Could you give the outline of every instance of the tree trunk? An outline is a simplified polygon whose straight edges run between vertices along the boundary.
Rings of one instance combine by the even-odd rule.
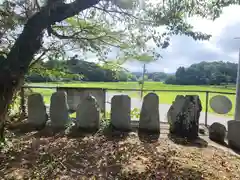
[[[4,140],[4,127],[7,115],[7,112],[15,91],[20,83],[21,79],[27,72],[34,56],[39,50],[42,44],[43,32],[46,28],[55,23],[63,20],[69,17],[71,17],[86,9],[91,7],[99,2],[99,0],[90,0],[86,1],[80,0],[76,0],[69,4],[58,4],[52,7],[44,7],[37,13],[32,16],[26,23],[22,32],[11,49],[6,59],[4,57],[0,57],[0,140]]]
[[[8,83],[12,81],[8,78],[7,78],[4,80],[1,79],[0,92],[0,142],[3,141],[4,141],[4,134],[5,122],[7,118],[7,116],[8,108],[11,102],[13,96],[14,90],[14,86],[10,83]]]

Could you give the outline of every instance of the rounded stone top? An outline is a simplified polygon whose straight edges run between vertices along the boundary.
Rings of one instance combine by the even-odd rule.
[[[230,112],[232,108],[232,104],[231,100],[227,97],[222,95],[217,95],[213,97],[210,100],[210,106],[214,112],[218,113],[219,114],[226,114]]]

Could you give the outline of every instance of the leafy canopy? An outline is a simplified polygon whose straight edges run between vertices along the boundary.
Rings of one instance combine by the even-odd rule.
[[[227,1],[211,0],[207,1],[199,0],[144,0],[144,5],[137,2],[139,1],[111,0],[104,0],[74,16],[57,23],[50,28],[50,33],[51,37],[46,33],[42,51],[50,48],[52,44],[62,50],[68,51],[71,50],[83,55],[87,52],[96,53],[100,60],[106,60],[109,52],[113,50],[118,52],[118,63],[122,63],[126,61],[135,59],[141,61],[147,62],[158,59],[161,55],[156,52],[156,47],[161,48],[167,48],[169,44],[172,35],[186,35],[191,37],[196,40],[207,40],[212,36],[200,32],[194,31],[192,25],[187,22],[187,17],[198,16],[214,20],[220,16],[223,7],[233,4],[238,4],[238,2],[231,0]],[[45,6],[46,2],[39,2],[36,4],[29,0],[2,0],[0,12],[1,14],[1,41],[5,43],[5,48],[1,48],[1,51],[8,51],[14,41],[20,33],[24,23],[35,13]],[[53,53],[58,51],[54,48]],[[45,53],[49,56],[51,54]]]
[[[196,64],[193,64],[187,68],[183,67],[179,67],[176,72],[174,76],[168,77],[165,82],[168,84],[192,85],[213,85],[230,84],[234,84],[236,83],[237,75],[237,64],[228,62],[224,62],[220,61],[216,62],[203,62],[205,61]]]

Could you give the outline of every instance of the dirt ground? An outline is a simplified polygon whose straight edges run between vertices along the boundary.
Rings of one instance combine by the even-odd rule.
[[[21,131],[13,130],[8,131],[9,138],[7,142],[7,146],[1,151],[0,158],[0,177],[5,180],[12,179],[50,179],[73,180],[77,179],[82,180],[87,179],[132,180],[152,180],[156,179],[163,180],[185,179],[194,180],[206,179],[211,180],[240,180],[240,159],[238,155],[224,147],[207,140],[207,137],[202,137],[193,142],[187,142],[182,139],[173,138],[168,136],[166,129],[161,131],[160,137],[157,136],[141,135],[135,132],[127,134],[113,133],[100,133],[90,134],[82,133],[52,132],[48,127],[41,131],[34,131],[30,130],[22,125]]]

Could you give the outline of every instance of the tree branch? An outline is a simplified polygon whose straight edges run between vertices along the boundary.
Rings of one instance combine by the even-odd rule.
[[[56,7],[50,9],[50,15],[49,20],[51,23],[51,25],[56,22],[59,22],[69,17],[75,16],[77,14],[81,11],[82,11],[91,7],[94,5],[98,4],[100,0],[75,0],[75,1],[69,4],[60,4]]]
[[[124,15],[135,18],[135,19],[139,19],[137,17],[132,14],[122,10],[121,11],[115,10],[109,10],[103,7],[103,8],[95,6],[93,6],[94,8],[105,12],[109,14],[111,13],[115,13]]]
[[[74,37],[74,36],[78,35],[81,31],[76,32],[71,35],[72,36],[68,36],[61,34],[60,34],[55,31],[54,31],[52,27],[49,27],[49,32],[55,36],[60,39],[73,39]]]
[[[41,60],[43,56],[47,53],[48,50],[44,50],[40,56],[31,63],[29,67],[31,68],[32,67]]]
[[[83,40],[89,40],[87,41],[96,40],[107,36],[106,34],[101,36],[99,36],[92,38],[82,37],[76,36],[79,35],[82,31],[83,30],[79,31],[78,31],[74,33],[70,36],[63,35],[58,33],[52,29],[52,26],[50,29],[51,34],[52,34],[58,38],[61,39],[68,39]]]
[[[93,6],[94,8],[104,12],[110,15],[111,16],[115,16],[113,17],[120,18],[116,15],[112,15],[114,14],[112,13],[117,14],[130,17],[138,21],[143,24],[155,23],[155,22],[149,19],[147,20],[139,19],[141,18],[137,17],[133,14],[123,10],[124,9],[118,9],[120,10],[114,9],[106,9],[105,7],[101,7]]]
[[[74,33],[70,36],[63,35],[58,33],[52,29],[52,26],[50,29],[50,33],[57,37],[57,38],[62,39],[69,40],[67,39],[72,40],[70,39],[75,40],[81,40],[92,41],[97,40],[107,45],[115,47],[119,47],[119,46],[112,44],[103,40],[103,38],[107,38],[112,39],[115,41],[121,42],[119,40],[111,36],[108,36],[106,32],[105,35],[99,36],[94,37],[94,38],[81,37],[77,36],[83,31],[85,30],[82,30]]]
[[[27,70],[33,58],[34,54],[38,52],[42,45],[43,30],[50,26],[67,18],[75,15],[82,11],[91,7],[99,2],[101,0],[75,0],[73,3],[67,4],[62,3],[55,6],[48,7],[46,6],[44,7],[30,18],[25,25],[23,31],[18,38],[15,43],[7,57],[8,60],[5,69],[6,69],[11,69],[7,67],[13,67],[11,70],[13,72],[15,71],[19,73],[25,73]],[[10,70],[9,71],[10,75],[11,74]]]

